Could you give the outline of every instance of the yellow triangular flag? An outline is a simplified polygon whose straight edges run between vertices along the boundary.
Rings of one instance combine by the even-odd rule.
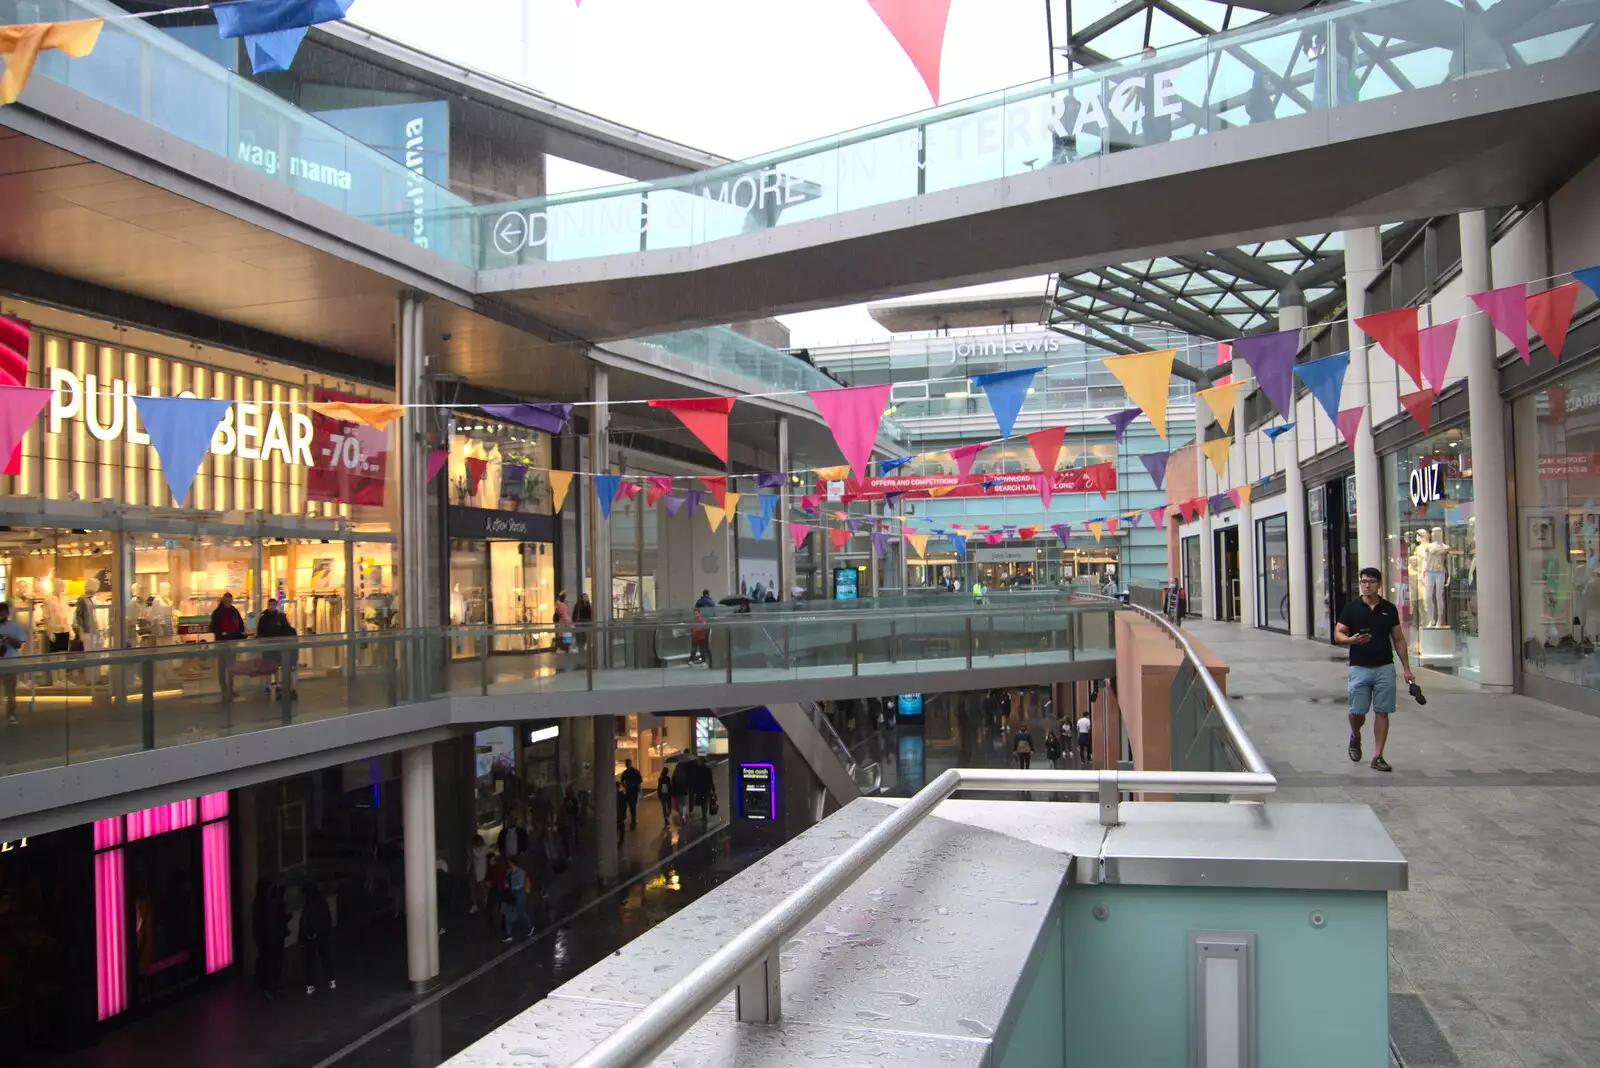
[[[1093,533],[1097,544],[1101,541],[1105,525],[1102,521],[1092,521],[1087,524]]]
[[[1231,425],[1234,412],[1236,396],[1243,383],[1233,382],[1224,385],[1220,385],[1197,392],[1197,396],[1204,399],[1224,432],[1231,432]]]
[[[930,497],[941,497],[953,491],[957,487],[952,485],[948,486],[931,487],[928,491]]]
[[[825,481],[837,481],[846,479],[850,472],[850,468],[847,464],[830,467],[817,468],[816,473],[819,478]]]
[[[1129,396],[1151,422],[1163,441],[1167,438],[1166,417],[1172,365],[1176,349],[1167,349],[1104,358],[1102,362],[1119,380]]]
[[[102,17],[82,20],[57,22],[39,22],[0,26],[0,59],[4,59],[4,70],[0,74],[0,105],[14,103],[28,80],[39,52],[52,49],[59,50],[74,58],[84,58],[93,50],[103,26]]]
[[[741,494],[733,492],[726,492],[724,496],[724,502],[723,507],[729,516],[735,514],[737,510],[737,504],[740,498]]]
[[[719,529],[724,520],[727,513],[724,508],[704,503],[703,508],[705,513],[710,524],[710,529],[714,532]]]
[[[1230,437],[1218,438],[1202,443],[1202,450],[1210,461],[1219,479],[1224,477],[1231,447],[1234,439]]]
[[[1243,486],[1238,487],[1236,491],[1239,497],[1241,507],[1250,503],[1252,490],[1251,485],[1247,484]]]
[[[343,422],[358,422],[382,431],[391,422],[404,414],[404,406],[397,404],[370,402],[329,401],[325,402],[310,402],[309,407],[315,412]]]
[[[574,477],[574,472],[553,470],[547,473],[553,496],[553,512],[560,512]]]
[[[919,558],[925,557],[925,551],[926,545],[929,539],[929,535],[923,534],[915,534],[907,532],[905,536],[912,546]]]

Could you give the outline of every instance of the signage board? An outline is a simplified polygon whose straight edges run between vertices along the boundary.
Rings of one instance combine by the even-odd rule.
[[[848,568],[836,568],[833,573],[834,583],[834,599],[851,600],[858,599],[859,595],[858,583],[860,576],[854,567]]]
[[[1593,477],[1600,476],[1600,453],[1566,453],[1562,454],[1547,454],[1538,456],[1538,474],[1540,478]]]
[[[740,816],[748,820],[769,822],[777,819],[777,799],[775,765],[768,763],[740,763],[738,767],[738,777]]]
[[[1408,491],[1413,508],[1445,499],[1442,465],[1436,463],[1415,468],[1410,473]]]
[[[308,500],[379,506],[383,505],[389,433],[361,423],[348,423],[314,411],[311,418],[313,432],[311,452],[315,465],[308,479],[307,494]],[[317,402],[340,401],[359,403],[368,399],[316,386],[312,397]]]
[[[554,543],[556,524],[554,516],[465,507],[451,507],[448,512],[447,522],[449,537],[476,540],[510,540]]]
[[[1035,549],[1026,547],[1012,547],[986,548],[975,549],[975,561],[981,563],[1013,563],[1034,562],[1037,558]]]

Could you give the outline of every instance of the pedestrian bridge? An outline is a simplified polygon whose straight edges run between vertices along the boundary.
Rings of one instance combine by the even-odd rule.
[[[474,725],[585,715],[667,713],[1028,685],[1107,677],[1114,673],[1114,605],[1064,592],[1038,592],[976,602],[961,595],[766,606],[767,610],[712,618],[710,665],[689,663],[688,624],[670,620],[620,621],[558,630],[552,626],[436,628],[219,644],[204,642],[150,648],[3,659],[0,672],[17,679],[16,721],[6,726],[0,757],[0,831],[11,838],[86,821],[88,808],[110,797],[141,804],[268,779],[437,740]]]

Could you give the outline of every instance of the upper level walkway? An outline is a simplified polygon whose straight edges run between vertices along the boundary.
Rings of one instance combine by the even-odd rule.
[[[97,51],[81,61],[46,53],[20,103],[0,120],[39,137],[66,126],[216,186],[206,196],[242,217],[261,208],[329,232],[336,257],[391,266],[397,278],[463,304],[494,304],[595,341],[1009,277],[1530,200],[1590,154],[1600,123],[1600,0],[1508,0],[1481,10],[1438,0],[1369,0],[1300,12],[1173,48],[1160,55],[1009,89],[786,150],[684,176],[507,204],[475,205],[133,19],[109,21]],[[55,0],[52,16],[103,14],[104,0]],[[28,21],[19,0],[0,0],[0,21]]]
[[[709,625],[709,663],[690,663],[692,636],[686,623],[625,621],[559,630],[552,627],[445,628],[232,643],[204,643],[0,660],[0,695],[17,692],[13,719],[0,729],[0,829],[10,838],[86,821],[88,807],[114,797],[158,804],[157,794],[222,788],[421,744],[471,725],[569,716],[679,712],[1105,678],[1114,671],[1112,606],[1065,593],[1045,591],[994,598],[981,604],[961,595],[885,607],[868,600],[717,617]]]

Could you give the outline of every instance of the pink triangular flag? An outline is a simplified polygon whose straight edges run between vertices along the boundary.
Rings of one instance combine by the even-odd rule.
[[[54,393],[52,389],[40,387],[10,386],[0,386],[0,456],[10,457]]]
[[[984,534],[984,539],[987,544],[992,546],[1001,544],[1002,538],[1002,534],[998,532],[989,532]]]
[[[868,0],[869,4],[900,45],[927,86],[935,104],[939,102],[941,58],[951,0]]]
[[[631,500],[635,498],[640,491],[640,485],[636,482],[624,480],[618,484],[618,494],[620,499],[625,500]]]
[[[791,539],[795,550],[798,550],[804,542],[812,529],[810,525],[791,521],[790,528]]]
[[[799,499],[799,507],[804,510],[809,511],[816,511],[819,507],[822,500],[822,495],[818,494],[802,494]]]
[[[1445,381],[1460,320],[1451,320],[1422,329],[1419,334],[1419,345],[1421,365],[1427,383],[1436,391],[1442,391],[1445,387]]]
[[[1164,505],[1150,510],[1150,514],[1157,527],[1164,530],[1165,521],[1167,513],[1167,506]]]
[[[673,487],[673,479],[669,476],[646,476],[647,487],[646,494],[646,505],[652,507],[663,497],[670,493]]]
[[[1053,486],[1056,475],[1052,472],[1042,472],[1031,475],[1036,490],[1041,500],[1042,506],[1048,511],[1053,495]]]
[[[948,450],[958,467],[958,476],[961,481],[966,481],[970,474],[977,455],[988,446],[987,442],[961,446]]]
[[[1229,488],[1226,493],[1236,509],[1242,507],[1241,491],[1237,488]]]
[[[870,477],[869,463],[892,387],[890,383],[873,385],[808,391],[809,396],[832,433],[844,458],[858,478]]]
[[[425,481],[431,483],[441,469],[448,461],[450,450],[443,448],[430,449],[426,470]]]
[[[1485,313],[1496,330],[1512,341],[1525,363],[1531,363],[1531,352],[1528,337],[1528,323],[1526,283],[1517,284],[1470,295],[1474,303]]]
[[[1337,426],[1346,441],[1348,447],[1354,448],[1356,435],[1360,427],[1365,410],[1364,405],[1339,411],[1337,419]]]
[[[1539,336],[1554,359],[1559,360],[1569,328],[1578,293],[1579,282],[1574,281],[1527,297],[1526,313],[1528,322]]]
[[[1106,519],[1107,529],[1109,533],[1115,534],[1118,523],[1118,517],[1113,516]]]
[[[1430,431],[1432,411],[1436,395],[1434,389],[1426,388],[1422,390],[1407,394],[1401,394],[1398,399],[1401,404],[1419,425],[1425,434]]]

